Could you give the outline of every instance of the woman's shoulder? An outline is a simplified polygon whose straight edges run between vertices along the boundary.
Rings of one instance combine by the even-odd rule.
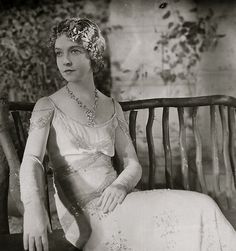
[[[115,102],[116,102],[113,97],[108,96],[101,92],[99,92],[99,102],[98,100],[99,105],[101,108],[101,110],[105,111],[109,114],[114,114],[114,113],[116,110],[116,106]]]
[[[49,97],[48,96],[44,96],[44,97],[39,98],[36,103],[34,107],[34,111],[38,111],[51,110],[54,108],[52,102],[51,102]]]
[[[50,101],[56,104],[60,103],[61,102],[65,99],[65,87],[63,87],[61,88],[52,94],[48,97]]]
[[[49,121],[52,119],[54,112],[54,107],[47,96],[45,96],[40,98],[39,98],[36,103],[32,112],[30,120],[31,126],[30,125],[30,130],[31,132],[33,128],[43,128],[47,123]]]
[[[34,110],[37,110],[52,109],[50,110],[54,109],[54,101],[58,100],[62,100],[62,95],[64,87],[61,88],[55,92],[48,96],[44,96],[38,99],[34,107]]]

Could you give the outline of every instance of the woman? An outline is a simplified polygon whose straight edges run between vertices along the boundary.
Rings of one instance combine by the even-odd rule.
[[[170,190],[159,190],[132,192],[141,177],[141,168],[131,141],[121,107],[114,99],[107,97],[97,90],[94,84],[93,73],[102,67],[102,56],[105,46],[105,42],[97,25],[87,19],[75,19],[71,18],[60,22],[53,30],[51,42],[56,56],[57,66],[67,85],[48,97],[44,97],[38,100],[32,113],[30,130],[20,171],[21,197],[25,207],[24,220],[24,248],[31,250],[48,250],[47,233],[50,229],[48,217],[43,203],[44,199],[43,168],[42,161],[47,147],[54,173],[55,199],[59,219],[67,239],[75,246],[88,251],[127,250],[137,251],[194,250],[231,251],[236,250],[236,235],[234,230],[211,198],[201,193]],[[124,168],[119,177],[112,165],[111,159],[115,151]]]

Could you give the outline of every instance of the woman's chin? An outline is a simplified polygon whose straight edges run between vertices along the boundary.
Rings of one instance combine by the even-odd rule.
[[[79,78],[77,76],[77,78],[73,76],[70,76],[66,75],[68,76],[63,75],[63,78],[68,82],[78,82]]]

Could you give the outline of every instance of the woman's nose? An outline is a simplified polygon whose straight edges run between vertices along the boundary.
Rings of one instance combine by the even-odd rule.
[[[67,56],[65,56],[63,60],[63,64],[67,66],[72,64],[72,63],[69,57]]]

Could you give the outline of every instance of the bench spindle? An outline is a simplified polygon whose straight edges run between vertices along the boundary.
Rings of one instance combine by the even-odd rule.
[[[227,126],[226,113],[226,106],[222,105],[219,106],[221,120],[222,126],[223,145],[223,159],[225,168],[226,184],[226,197],[229,209],[232,208],[232,192],[233,194],[232,187],[232,173],[229,155],[229,131]]]
[[[210,105],[210,110],[211,128],[211,137],[212,155],[212,167],[213,185],[213,197],[216,199],[218,199],[220,195],[220,177],[219,158],[217,141],[217,137],[216,118],[216,105],[212,105],[211,107]]]
[[[196,149],[196,159],[195,159],[197,170],[198,177],[201,189],[201,191],[205,194],[207,194],[207,188],[205,178],[203,171],[202,158],[202,144],[201,137],[197,121],[197,115],[198,107],[193,107],[192,119],[193,131],[195,141]]]
[[[148,146],[149,158],[149,180],[148,187],[149,189],[153,189],[154,187],[155,173],[156,163],[154,147],[153,137],[152,130],[154,119],[154,108],[149,108],[149,112],[148,121],[146,127],[147,142]]]
[[[186,148],[187,150],[186,141],[186,132],[184,122],[184,108],[182,107],[178,107],[179,126],[179,141],[180,145],[181,163],[181,168],[183,180],[183,184],[185,189],[188,190],[190,190],[189,180],[188,173],[188,166],[187,153]]]
[[[169,130],[169,107],[164,107],[163,109],[162,122],[163,138],[163,142],[165,161],[165,168],[166,186],[168,188],[172,188],[174,187],[173,183],[173,179],[172,160],[172,155],[170,143]]]
[[[235,109],[232,107],[228,106],[228,116],[229,134],[229,148],[230,160],[233,177],[234,187],[236,186],[236,163],[235,150],[234,146],[235,134],[236,127],[235,126]]]
[[[11,113],[14,121],[16,132],[20,149],[20,159],[22,159],[24,150],[26,143],[26,136],[25,132],[23,128],[23,126],[19,112],[20,111],[12,111]]]
[[[136,152],[137,154],[137,150],[136,135],[136,122],[137,114],[138,112],[133,110],[130,112],[129,119],[129,130],[132,141]]]

